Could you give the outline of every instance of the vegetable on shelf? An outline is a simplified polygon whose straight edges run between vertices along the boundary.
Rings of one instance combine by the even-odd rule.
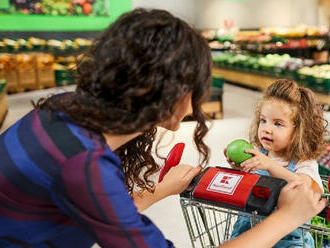
[[[315,243],[315,247],[318,248],[329,247],[326,245],[330,245],[330,237],[328,236],[325,237],[324,235],[320,234],[315,234],[313,231],[312,235]],[[319,226],[323,228],[330,228],[330,223],[326,221],[326,219],[322,217],[318,216],[316,216],[312,218],[311,223],[313,225]]]

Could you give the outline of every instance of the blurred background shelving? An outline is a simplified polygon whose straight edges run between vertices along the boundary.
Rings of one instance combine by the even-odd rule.
[[[266,0],[261,2],[257,0],[203,0],[163,1],[131,0],[120,1],[112,0],[61,0],[57,1],[49,0],[5,0],[0,5],[0,22],[6,20],[9,26],[0,26],[0,79],[5,80],[4,94],[10,94],[74,84],[76,62],[107,25],[113,21],[122,13],[136,7],[163,8],[184,19],[195,27],[207,40],[212,51],[214,65],[213,74],[212,93],[208,103],[204,107],[206,112],[213,118],[223,118],[222,109],[224,84],[231,84],[259,91],[263,90],[271,82],[277,78],[290,78],[315,91],[321,103],[328,109],[330,94],[329,40],[330,0],[282,0],[276,1]]]

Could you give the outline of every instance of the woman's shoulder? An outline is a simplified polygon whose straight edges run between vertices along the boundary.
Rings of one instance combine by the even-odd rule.
[[[107,147],[105,142],[103,136],[86,128],[76,124],[68,118],[64,113],[60,112],[44,110],[35,110],[31,112],[31,125],[37,127],[39,133],[38,138],[40,139],[49,145],[56,147],[60,152],[64,154],[66,158],[70,158],[79,153],[84,152],[91,150],[105,150]]]

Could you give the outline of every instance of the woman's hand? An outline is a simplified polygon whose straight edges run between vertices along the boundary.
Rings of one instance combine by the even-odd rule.
[[[279,197],[278,202],[278,210],[287,216],[285,217],[294,225],[298,226],[303,224],[317,214],[323,210],[327,205],[327,199],[321,199],[319,193],[310,188],[310,186],[306,183],[302,181],[295,181],[286,185],[282,190]]]
[[[132,194],[133,199],[138,211],[142,212],[156,202],[157,202],[168,196],[172,195],[179,194],[187,188],[194,177],[199,174],[202,168],[200,166],[194,167],[187,165],[182,164],[171,168],[168,172],[164,177],[162,181],[156,185],[155,184],[154,192],[150,192],[146,190],[139,191]]]
[[[232,240],[231,240],[218,248],[238,248],[242,247],[249,248],[258,248],[273,247],[278,241],[317,214],[326,206],[328,200],[319,198],[319,194],[315,194],[313,190],[305,183],[301,181],[297,181],[287,184],[282,190],[278,202],[278,211],[276,211],[269,216],[263,221],[249,230]]]
[[[224,149],[223,153],[224,151],[224,156],[225,156],[227,161],[232,168],[238,170],[242,170],[242,168],[238,165],[236,164],[232,161],[230,159],[227,155],[226,153],[226,149]]]
[[[275,165],[276,162],[269,158],[269,157],[262,153],[257,149],[246,149],[245,152],[253,155],[253,157],[241,163],[242,170],[246,172],[252,172],[259,169],[264,170],[269,170],[270,167]]]
[[[201,171],[202,167],[199,166],[195,167],[189,165],[183,164],[179,165],[171,168],[168,172],[164,177],[162,181],[157,185],[157,189],[162,192],[165,196],[165,197],[171,195],[179,194],[185,190],[189,185],[193,178],[198,175]]]

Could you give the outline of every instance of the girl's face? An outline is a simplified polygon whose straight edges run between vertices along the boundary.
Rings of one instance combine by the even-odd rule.
[[[258,138],[264,149],[268,150],[270,154],[275,156],[279,156],[288,148],[291,143],[294,130],[294,124],[292,120],[293,114],[294,113],[292,107],[288,104],[282,101],[270,100],[264,102],[261,109],[258,131]]]

